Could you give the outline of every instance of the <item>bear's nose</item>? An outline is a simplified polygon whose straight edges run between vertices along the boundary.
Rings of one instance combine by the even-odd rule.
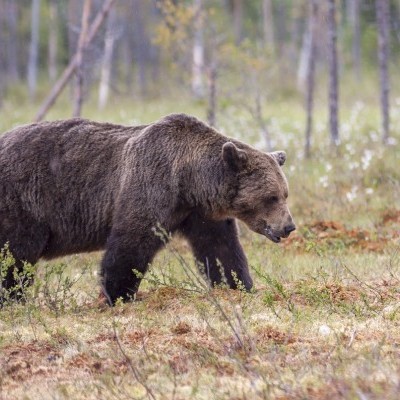
[[[287,235],[287,236],[293,231],[297,228],[296,227],[294,224],[290,224],[290,225],[285,226],[284,231],[285,231],[285,235]]]

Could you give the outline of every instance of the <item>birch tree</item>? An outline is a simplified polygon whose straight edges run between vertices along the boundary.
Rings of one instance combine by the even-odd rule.
[[[192,91],[193,95],[197,98],[200,98],[204,96],[204,85],[203,81],[204,61],[204,41],[203,4],[203,0],[194,0],[194,7],[195,11],[194,22],[194,35],[192,55],[192,83],[191,81]]]
[[[147,28],[145,20],[148,3],[141,0],[131,0],[133,8],[133,22],[134,44],[134,57],[137,67],[136,71],[137,71],[136,77],[137,85],[139,89],[138,93],[141,97],[145,97],[148,91],[148,73],[146,64],[148,57],[149,40],[146,28]]]
[[[40,11],[40,0],[32,0],[31,19],[31,35],[29,51],[29,55],[27,75],[29,95],[32,100],[36,96],[37,83],[38,60],[39,42],[39,33]]]
[[[57,68],[58,32],[58,9],[57,4],[55,0],[49,0],[49,23],[48,46],[48,74],[51,81],[55,80],[57,76]]]
[[[335,0],[328,0],[328,36],[329,58],[329,123],[331,144],[335,146],[339,145],[340,141],[339,135],[338,118],[338,71],[337,48],[337,36],[336,13],[336,7]]]
[[[311,26],[309,25],[304,28],[302,40],[301,51],[299,57],[299,61],[297,71],[297,85],[300,90],[304,90],[305,85],[308,74],[309,68],[309,63],[311,59]],[[311,20],[308,22],[311,23]],[[309,1],[312,2],[312,0]]]
[[[217,65],[215,61],[216,60],[212,60],[209,68],[208,75],[208,101],[207,116],[207,120],[209,125],[215,127],[216,121],[217,96]]]
[[[347,0],[350,1],[350,17],[349,19],[352,27],[352,55],[354,72],[357,80],[360,80],[361,76],[361,35],[360,12],[361,0]]]
[[[275,50],[274,29],[274,24],[273,11],[272,0],[262,0],[263,27],[264,41],[266,45],[274,51]]]
[[[99,93],[98,104],[100,109],[104,109],[108,101],[110,85],[112,65],[112,60],[114,45],[116,38],[115,25],[115,15],[114,11],[111,11],[108,17],[107,24],[107,28],[104,41],[104,45],[103,58],[101,70],[99,89]]]
[[[10,0],[5,0],[3,7],[3,13],[4,22],[6,29],[6,34],[4,38],[3,38],[6,51],[7,67],[7,80],[14,81],[18,80],[20,75],[18,67],[18,49],[17,30],[18,26],[17,13],[17,2]]]
[[[234,31],[235,43],[238,44],[241,42],[243,33],[243,12],[244,0],[233,0],[233,27]]]
[[[307,117],[305,137],[305,156],[309,159],[311,152],[311,139],[313,119],[314,92],[315,80],[316,45],[317,19],[318,6],[317,5],[317,0],[310,0],[309,25],[309,47],[310,47],[308,64],[307,79],[306,102]]]
[[[78,42],[78,47],[76,57],[77,57],[76,66],[76,78],[75,97],[75,101],[73,115],[75,117],[79,117],[81,114],[82,105],[83,101],[83,54],[87,44],[87,35],[89,19],[91,7],[91,0],[85,0],[83,7],[82,19],[81,26],[81,30]]]
[[[389,127],[390,123],[389,110],[389,95],[390,89],[388,65],[389,53],[389,18],[390,13],[389,6],[389,0],[376,0],[376,10],[378,29],[378,54],[380,77],[380,96],[382,120],[382,139],[384,143],[387,143],[389,138]]]

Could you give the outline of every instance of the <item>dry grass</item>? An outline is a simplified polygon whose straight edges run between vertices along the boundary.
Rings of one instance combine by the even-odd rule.
[[[398,249],[393,241],[393,249],[375,253],[348,245],[340,257],[264,243],[262,247],[243,239],[255,272],[257,290],[251,294],[219,288],[210,291],[193,282],[184,289],[177,284],[184,279],[181,269],[191,267],[189,259],[182,266],[170,249],[158,256],[136,302],[109,309],[99,306],[94,292],[98,290],[94,276],[99,255],[71,257],[65,260],[64,277],[72,277],[79,273],[82,264],[88,266],[80,280],[67,290],[66,300],[60,299],[56,310],[46,297],[55,293],[31,292],[29,305],[12,304],[1,309],[0,399],[24,398],[127,399],[137,398],[166,399],[296,399],[300,398],[315,399],[397,399],[400,386],[400,277]],[[258,261],[263,253],[270,254],[270,260],[264,265]],[[293,277],[285,273],[285,262],[290,262]],[[186,246],[176,240],[171,246],[177,246],[185,253]],[[325,263],[325,268],[314,268]],[[332,223],[320,224],[332,227]]]
[[[185,258],[181,259],[170,249],[159,254],[141,287],[135,302],[110,309],[102,306],[98,299],[97,267],[101,254],[77,255],[39,265],[35,286],[27,291],[25,304],[12,303],[0,309],[0,399],[322,399],[397,399],[400,391],[400,214],[397,201],[400,197],[399,146],[383,150],[371,128],[376,118],[376,109],[366,104],[348,109],[348,116],[343,116],[344,142],[338,158],[326,148],[328,133],[322,117],[316,121],[316,134],[312,160],[303,160],[301,152],[302,123],[303,111],[298,104],[271,104],[271,131],[278,147],[288,151],[288,164],[285,169],[291,188],[290,205],[299,227],[297,233],[279,246],[271,243],[241,227],[241,238],[255,278],[256,290],[251,294],[219,288],[211,290],[186,278],[182,268],[194,268],[184,242],[175,241],[171,244]],[[134,123],[154,120],[167,112],[182,111],[200,115],[199,107],[167,102],[133,106],[131,101],[122,101],[114,108],[110,107],[102,118],[115,122]],[[219,125],[225,132],[246,140],[259,137],[258,129],[228,107],[220,116]],[[5,104],[0,120],[2,130],[27,121],[34,111]],[[53,110],[52,118],[66,117],[64,110],[60,107]],[[400,126],[400,113],[393,109],[393,126]],[[98,119],[97,110],[88,107],[85,116]],[[374,114],[372,121],[364,118],[369,114]],[[140,114],[142,121],[131,120]]]

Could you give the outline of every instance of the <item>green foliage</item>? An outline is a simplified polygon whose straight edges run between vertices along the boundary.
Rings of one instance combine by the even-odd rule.
[[[0,251],[0,305],[6,304],[10,301],[20,300],[25,302],[29,300],[29,295],[27,290],[32,280],[35,273],[35,268],[31,264],[24,262],[21,269],[16,267],[16,261],[9,249],[8,243]],[[11,276],[15,284],[9,287],[5,287],[4,283],[7,279],[11,281]]]

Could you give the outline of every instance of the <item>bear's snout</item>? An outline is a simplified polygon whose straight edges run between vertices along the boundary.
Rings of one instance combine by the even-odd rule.
[[[290,233],[294,231],[295,229],[296,231],[296,226],[292,223],[284,227],[284,236],[287,237],[291,234]]]

